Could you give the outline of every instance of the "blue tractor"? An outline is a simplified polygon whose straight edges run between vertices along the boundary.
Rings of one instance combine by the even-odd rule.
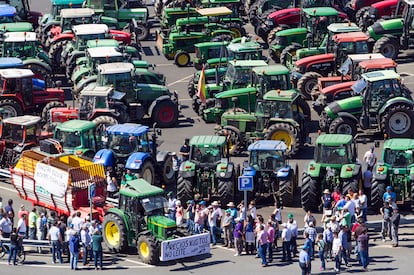
[[[287,149],[287,145],[283,142],[278,140],[259,140],[249,145],[248,149],[249,153],[249,160],[244,162],[242,176],[252,176],[254,181],[253,197],[257,198],[273,196],[275,202],[278,202],[285,206],[293,206],[294,202],[294,197],[298,184],[298,165],[293,166],[289,164],[286,153]]]
[[[107,127],[101,141],[102,149],[95,154],[93,162],[102,164],[106,167],[112,167],[119,179],[126,169],[130,170],[141,178],[154,185],[164,186],[173,184],[175,181],[171,153],[164,151],[157,151],[157,135],[161,134],[160,130],[154,128],[151,138],[149,136],[150,127],[133,123],[127,123],[123,124],[117,124]]]

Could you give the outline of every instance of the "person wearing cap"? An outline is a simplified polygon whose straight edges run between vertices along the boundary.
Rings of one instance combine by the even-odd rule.
[[[382,230],[381,228],[382,241],[385,242],[385,239],[387,235],[388,235],[390,239],[392,238],[391,235],[391,217],[393,213],[392,207],[390,205],[388,201],[385,201],[383,207],[380,208],[380,212],[382,216]]]
[[[396,193],[392,191],[392,187],[391,186],[387,186],[386,188],[386,192],[383,195],[383,202],[388,202],[391,197],[392,202],[396,203]]]
[[[168,203],[168,216],[171,220],[176,221],[176,201],[177,201],[175,197],[174,196],[172,191],[170,191],[167,193]]]
[[[377,157],[375,151],[374,152],[375,147],[374,146],[370,146],[370,149],[364,154],[363,161],[366,163],[367,169],[372,169],[375,165],[377,161]]]
[[[238,214],[237,208],[236,207],[234,203],[235,202],[229,202],[227,205],[228,209],[230,209],[230,214],[233,220],[233,225],[234,227],[236,223],[235,220],[237,218]]]
[[[181,158],[181,161],[187,161],[189,158],[190,151],[189,140],[190,142],[189,138],[186,138],[183,145],[180,147],[179,154]]]
[[[393,242],[392,247],[398,247],[399,243],[398,236],[398,232],[400,221],[400,215],[397,207],[396,207],[394,208],[393,209],[393,213],[391,217],[391,226],[392,244]]]
[[[228,248],[234,247],[233,242],[234,235],[233,232],[233,219],[231,216],[231,211],[230,209],[226,209],[225,214],[223,220],[223,226],[222,224],[224,231],[224,242],[223,246],[226,247],[230,247]]]
[[[306,245],[305,244],[299,254],[299,265],[301,269],[302,272],[301,273],[302,275],[306,275],[310,274],[311,268],[311,261],[309,253],[310,247]]]
[[[217,234],[218,236],[220,230],[217,226],[217,222],[219,218],[219,211],[217,210],[219,205],[217,201],[213,201],[209,207],[208,206],[209,211],[208,218],[208,226],[209,224],[211,239],[213,247],[214,246],[217,244]]]
[[[244,221],[242,218],[238,217],[235,219],[236,223],[235,228],[233,233],[235,246],[235,252],[236,252],[234,256],[241,256],[243,248],[243,244],[244,226]]]
[[[63,237],[61,234],[57,221],[54,221],[54,222],[50,229],[49,228],[48,239],[49,243],[52,247],[52,263],[55,264],[57,259],[61,264],[63,263],[62,256],[62,249]]]
[[[330,210],[332,209],[333,201],[331,194],[329,190],[330,189],[325,189],[321,198],[322,205],[324,210]]]
[[[298,226],[296,220],[295,221],[292,213],[289,213],[287,216],[288,219],[287,224],[288,229],[291,231],[290,252],[291,250],[292,256],[292,257],[296,257],[298,253],[297,246],[298,228]]]
[[[291,261],[291,252],[290,248],[291,234],[292,236],[290,229],[288,228],[287,223],[283,223],[282,226],[281,238],[282,240],[282,262],[285,261]]]

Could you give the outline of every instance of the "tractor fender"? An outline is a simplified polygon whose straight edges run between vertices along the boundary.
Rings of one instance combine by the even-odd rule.
[[[308,166],[306,171],[309,176],[313,178],[319,178],[321,175],[321,165],[322,164],[311,161]]]
[[[47,31],[53,27],[59,26],[60,25],[60,21],[54,20],[48,22],[42,26],[42,31],[44,34],[46,30],[46,33],[49,32]],[[47,20],[48,20],[48,18],[44,19]],[[43,17],[42,20],[44,20]]]
[[[355,164],[349,163],[351,164],[346,164],[342,165],[340,172],[340,174],[339,174],[342,179],[349,179],[357,177],[360,174],[361,168],[360,164]]]
[[[23,63],[24,66],[29,66],[33,64],[42,67],[50,73],[52,72],[52,69],[49,64],[46,63],[36,58],[30,58],[23,61]]]
[[[125,45],[130,45],[131,43],[131,34],[124,31],[114,30],[110,30],[109,33],[111,35],[112,39],[114,39],[118,41],[122,41]]]
[[[249,166],[249,167],[243,169],[243,176],[252,176],[252,177],[256,176],[257,173],[256,169],[252,168],[254,167]]]
[[[359,120],[353,115],[349,113],[345,112],[338,112],[337,117],[349,118],[350,119],[356,123],[357,125],[359,122]]]
[[[99,164],[101,164],[106,167],[114,167],[115,163],[114,158],[114,154],[111,150],[107,149],[100,149],[95,155],[93,159],[93,162]]]
[[[151,231],[149,230],[144,230],[146,231],[142,231],[136,234],[138,235],[135,237],[135,241],[137,241],[139,237],[144,235],[145,236],[151,236],[153,235]]]
[[[228,163],[226,168],[225,170],[220,168],[222,165],[222,163],[220,163],[216,168],[216,177],[218,178],[222,178],[226,179],[231,178],[234,174],[234,164],[232,163]]]
[[[114,207],[112,207],[108,209],[105,215],[109,214],[110,213],[114,214],[120,217],[124,222],[126,230],[128,233],[130,230],[129,225],[130,225],[126,217],[127,217],[123,211],[118,208]]]
[[[276,173],[277,178],[280,179],[286,178],[289,177],[290,173],[291,170],[289,166],[285,166],[287,167],[280,168]]]
[[[60,41],[68,40],[72,40],[74,38],[74,34],[70,33],[62,33],[54,37],[52,43],[56,43]]]
[[[362,168],[361,164],[357,163],[356,165],[355,163],[353,174],[354,177],[358,176],[362,174]]]
[[[411,99],[402,97],[397,97],[387,101],[380,109],[378,113],[380,116],[387,111],[388,108],[396,104],[402,104],[407,105],[413,107],[414,105],[414,103]]]
[[[376,180],[385,181],[387,179],[388,173],[388,166],[387,166],[382,163],[378,163],[373,172],[373,179]],[[380,172],[378,170],[379,166],[380,167],[384,169]],[[410,174],[410,179],[412,176],[414,180],[414,174]]]
[[[126,162],[125,167],[126,169],[130,169],[137,170],[141,169],[142,164],[148,159],[153,163],[153,160],[150,154],[143,152],[136,152],[129,156]]]
[[[148,114],[150,115],[157,104],[162,101],[167,101],[167,100],[171,101],[171,97],[168,95],[165,95],[161,96],[155,99],[151,104],[148,109],[147,115]]]
[[[219,29],[221,30],[216,30],[211,32],[211,35],[214,36],[220,35],[223,34],[228,34],[232,36],[234,35],[234,32],[233,32],[229,30],[223,29]]]
[[[157,164],[164,163],[169,156],[170,156],[170,152],[166,151],[158,151],[156,155],[156,160]]]

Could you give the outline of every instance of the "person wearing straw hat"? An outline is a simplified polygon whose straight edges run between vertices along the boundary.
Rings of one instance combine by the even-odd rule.
[[[333,198],[332,200],[331,191],[330,193],[329,189],[325,189],[321,198],[322,205],[324,210],[331,210],[332,208]]]

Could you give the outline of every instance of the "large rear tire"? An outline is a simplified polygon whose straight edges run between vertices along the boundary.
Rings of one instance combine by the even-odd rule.
[[[321,195],[321,188],[316,180],[312,178],[306,173],[304,173],[302,177],[301,194],[301,200],[302,206],[305,211],[311,210],[313,212],[317,212],[319,208],[319,204]]]
[[[351,179],[344,181],[342,185],[342,192],[343,194],[347,194],[349,189],[353,191],[351,192],[358,193],[359,187],[359,182],[357,178],[351,178]]]
[[[295,64],[293,64],[295,60],[294,58],[296,57],[296,51],[303,47],[300,45],[295,43],[293,44],[288,46],[281,52],[280,61],[281,64],[286,66],[287,64],[289,54],[290,55],[292,56],[292,64],[288,64],[288,65],[292,66]]]
[[[52,63],[53,67],[59,69],[61,66],[61,60],[62,52],[64,48],[68,42],[69,41],[65,40],[63,41],[59,41],[52,45],[52,46],[49,51],[49,57]]]
[[[224,128],[219,131],[218,131],[217,135],[223,136],[227,136],[229,152],[232,155],[236,155],[239,153],[243,146],[243,142],[240,130],[233,126],[224,126]]]
[[[297,84],[298,89],[301,93],[306,99],[311,99],[312,97],[312,91],[315,86],[318,85],[318,79],[322,77],[322,75],[316,72],[307,72],[300,78]]]
[[[300,144],[299,139],[299,135],[298,137],[297,131],[291,124],[285,123],[276,123],[272,125],[271,125],[268,129],[264,136],[265,140],[278,140],[282,141],[287,145],[288,149],[288,155],[291,156],[295,155],[299,149]]]
[[[179,176],[177,182],[177,199],[178,199],[183,202],[194,199],[194,194],[192,185],[192,181],[190,179]]]
[[[221,205],[227,205],[230,201],[234,201],[234,185],[232,180],[230,179],[223,179],[218,181],[218,194],[220,199]]]
[[[52,101],[52,102],[47,103],[45,107],[43,108],[41,116],[42,120],[42,123],[46,123],[49,124],[50,120],[50,116],[49,114],[51,109],[56,108],[63,107],[67,106],[64,103],[56,101]]]
[[[118,124],[118,122],[115,118],[108,116],[99,116],[94,119],[93,120],[94,124],[95,122],[97,126],[95,128],[95,135],[96,137],[100,137],[104,134],[107,127],[113,125]]]
[[[147,161],[144,162],[141,167],[141,171],[139,173],[139,178],[141,178],[145,180],[149,183],[153,185],[155,184],[155,171],[154,166],[152,162],[147,160]]]
[[[373,53],[380,53],[384,55],[384,57],[390,58],[395,60],[398,56],[400,45],[398,38],[390,36],[383,36],[375,42],[373,49]]]
[[[2,119],[10,117],[14,117],[18,116],[23,115],[23,111],[20,105],[20,104],[13,100],[9,99],[2,99],[4,100],[0,100],[0,108],[2,108],[3,109],[2,114]]]
[[[151,236],[143,235],[138,238],[137,245],[137,247],[138,253],[143,263],[148,264],[154,265],[158,263],[159,261],[159,253],[160,255],[159,247],[157,244],[156,240]]]
[[[333,120],[329,126],[329,133],[332,134],[346,134],[350,135],[355,136],[357,132],[356,123],[351,120],[347,118],[338,117]]]
[[[376,211],[379,213],[379,209],[383,206],[383,196],[386,190],[386,184],[384,181],[376,180],[374,179],[372,183],[371,190],[371,207]]]
[[[283,206],[287,206],[292,207],[294,203],[294,192],[295,188],[292,179],[293,181],[294,177],[293,172],[291,176],[291,177],[286,180],[281,180],[279,183],[279,188],[280,198]]]
[[[193,75],[190,79],[187,85],[188,95],[191,97],[189,98],[193,98],[193,97],[196,93],[196,91],[194,87],[194,79],[195,75]]]
[[[176,180],[175,177],[175,172],[173,168],[173,163],[172,156],[170,155],[168,155],[162,164],[162,175],[163,181],[166,185],[170,185],[174,184]]]
[[[164,128],[174,127],[178,122],[178,118],[179,114],[178,105],[173,102],[174,101],[168,100],[164,100],[159,102],[158,102],[154,108],[151,116],[152,122],[156,122],[157,123],[157,127]]]
[[[411,106],[404,105],[396,105],[389,108],[386,113],[382,118],[381,123],[382,130],[387,134],[389,138],[408,138],[412,137],[412,135],[414,128],[414,112]]]
[[[110,212],[109,214],[105,215],[103,223],[103,238],[105,243],[109,250],[117,252],[126,251],[128,246],[126,227],[123,219],[119,216]]]

